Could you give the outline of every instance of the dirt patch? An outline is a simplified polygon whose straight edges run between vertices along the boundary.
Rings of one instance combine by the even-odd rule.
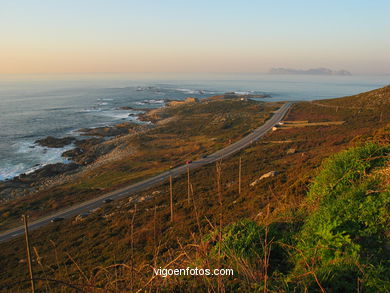
[[[321,122],[317,122],[299,121],[285,121],[284,124],[280,125],[279,124],[279,128],[293,128],[298,127],[317,126],[326,126],[337,125],[341,125],[345,123],[345,121],[335,121]]]

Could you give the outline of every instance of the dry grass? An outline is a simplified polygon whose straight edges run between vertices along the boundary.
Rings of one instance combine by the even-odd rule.
[[[311,121],[315,117],[332,121],[346,121],[346,123],[327,126],[319,125],[305,129],[295,128],[283,128],[267,135],[266,140],[290,142],[272,144],[256,143],[239,154],[242,158],[242,195],[237,194],[237,156],[228,159],[221,165],[222,175],[220,179],[221,197],[216,186],[217,169],[213,166],[207,166],[192,173],[190,182],[192,205],[188,205],[187,195],[188,189],[188,178],[178,178],[173,181],[175,217],[175,222],[170,223],[169,192],[169,183],[139,194],[149,199],[137,203],[137,216],[133,218],[134,204],[124,200],[109,205],[79,223],[68,221],[35,231],[33,237],[34,246],[41,257],[38,274],[42,281],[39,285],[42,290],[49,285],[54,292],[78,291],[91,292],[129,292],[129,283],[136,291],[163,292],[183,290],[197,292],[202,291],[217,292],[218,288],[239,286],[243,291],[254,290],[249,285],[255,283],[272,282],[268,257],[256,259],[255,265],[235,255],[226,262],[210,257],[210,243],[202,241],[205,234],[219,234],[221,214],[224,226],[243,218],[250,218],[265,226],[280,222],[295,223],[300,220],[294,212],[301,205],[311,178],[323,159],[355,142],[355,137],[368,138],[381,124],[375,115],[370,113],[360,119],[349,112],[326,112],[326,108],[303,103],[295,106],[288,119],[300,121]],[[5,271],[0,275],[2,286],[11,284],[9,292],[24,292],[29,284],[21,282],[25,274],[25,264],[19,263],[23,256],[23,244],[16,238],[9,244],[0,246],[3,256],[0,262]],[[219,265],[226,267],[233,266],[237,271],[237,278],[224,278],[221,283],[214,277],[161,278],[153,275],[153,267],[181,268],[191,266],[215,269]],[[279,170],[280,175],[264,181],[254,188],[249,187],[249,183],[267,170]],[[273,239],[262,239],[263,249],[272,257]],[[286,156],[286,151],[293,146],[299,152]],[[168,135],[160,140],[164,146],[169,145]],[[56,239],[56,248],[50,247],[48,239]],[[192,155],[197,156],[198,149]],[[73,262],[67,254],[72,256]]]
[[[345,123],[345,121],[333,121],[323,122],[319,122],[297,121],[284,121],[284,124],[279,126],[279,128],[294,128],[299,127],[318,126],[324,126],[341,125]]]

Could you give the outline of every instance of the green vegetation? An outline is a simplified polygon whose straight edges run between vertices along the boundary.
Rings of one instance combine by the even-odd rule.
[[[220,182],[222,199],[218,197],[215,165],[208,165],[191,173],[191,201],[187,202],[187,180],[185,176],[173,180],[174,221],[170,222],[169,183],[139,193],[134,197],[107,204],[84,219],[70,219],[44,227],[31,233],[35,274],[40,280],[36,286],[43,292],[64,292],[73,285],[86,291],[96,292],[163,291],[217,292],[221,286],[227,292],[386,292],[389,280],[389,191],[390,118],[385,112],[353,108],[345,104],[337,110],[312,103],[304,102],[295,104],[285,120],[317,122],[346,121],[342,124],[327,124],[298,128],[281,128],[237,154],[223,161]],[[215,133],[199,128],[188,137],[175,128],[174,120],[160,126],[169,127],[170,131],[158,137],[157,129],[137,142],[152,148],[150,155],[163,156],[165,161],[156,163],[156,166],[169,165],[171,157],[178,162],[188,156],[197,157],[207,149],[193,147],[199,140],[215,148],[219,140],[207,140],[218,136],[223,124],[217,124]],[[0,244],[0,287],[6,292],[26,292],[29,287],[24,242],[22,237]],[[171,277],[167,278],[155,277],[152,268],[187,268],[234,268],[235,276]],[[242,193],[238,194],[237,178],[239,157],[242,161]],[[249,185],[269,171],[278,171],[277,175],[260,181],[254,186]],[[91,185],[109,183],[109,175],[99,182],[99,174],[91,179]],[[123,171],[129,166],[115,161],[112,165]],[[138,170],[149,160],[140,156]],[[203,118],[191,112],[188,117],[194,115],[197,126]],[[231,109],[238,120],[241,110]],[[117,180],[117,171],[111,170],[111,175]]]
[[[136,135],[128,135],[112,139],[113,150],[94,166],[82,169],[78,174],[57,182],[54,186],[44,188],[33,194],[0,204],[0,225],[2,229],[20,224],[19,220],[22,214],[28,211],[29,215],[34,218],[119,188],[152,176],[167,170],[172,166],[179,165],[188,160],[194,160],[200,158],[202,154],[211,153],[242,137],[251,130],[261,125],[270,116],[270,112],[280,107],[280,103],[266,103],[249,100],[244,102],[234,98],[231,100],[219,100],[162,108],[159,112],[157,122],[163,119],[169,119],[166,123],[157,124],[154,128]]]
[[[264,271],[265,267],[269,268],[268,272],[271,276],[268,289],[292,291],[318,291],[323,288],[326,292],[355,292],[359,289],[368,292],[385,292],[390,286],[390,268],[389,263],[390,255],[388,247],[388,232],[390,220],[390,186],[383,183],[383,175],[379,172],[390,160],[390,145],[383,146],[376,144],[368,144],[338,153],[324,163],[319,174],[314,180],[309,189],[307,203],[300,213],[305,214],[302,227],[294,231],[294,226],[286,225],[280,230],[280,223],[273,223],[269,226],[259,225],[255,222],[245,219],[227,226],[221,235],[222,241],[218,240],[218,235],[212,234],[217,241],[212,250],[214,258],[220,253],[221,257],[229,259],[226,263],[234,267],[243,275],[248,274],[241,268],[244,262],[260,263],[262,267],[256,266],[257,270]],[[264,277],[260,282],[255,279],[255,283],[264,289]],[[269,250],[269,263],[262,261]],[[308,214],[307,207],[311,206]]]
[[[389,85],[382,88],[363,93],[352,96],[345,97],[333,99],[318,101],[324,105],[342,108],[353,109],[379,110],[383,111],[382,116],[386,115],[387,118],[390,114],[389,112],[390,102],[389,96],[390,94],[390,87]]]
[[[311,186],[308,196],[308,201],[316,201],[313,213],[306,218],[302,231],[296,236],[298,240],[296,258],[296,272],[304,273],[308,271],[308,266],[315,272],[322,285],[335,291],[355,291],[360,286],[372,292],[385,292],[385,288],[390,288],[390,281],[389,252],[386,246],[388,239],[386,234],[390,220],[389,214],[390,208],[390,186],[384,186],[381,174],[375,170],[380,167],[384,167],[385,163],[389,162],[390,146],[383,146],[375,144],[368,144],[339,153],[326,162]]]
[[[260,257],[262,252],[261,245],[261,239],[264,238],[265,231],[253,221],[250,221],[249,219],[245,219],[238,222],[232,224],[226,227],[223,232],[222,237],[223,241],[217,243],[212,251],[216,256],[221,249],[222,256],[228,257],[233,255],[239,257],[249,259],[254,259]],[[218,235],[214,235],[214,239],[218,237]]]

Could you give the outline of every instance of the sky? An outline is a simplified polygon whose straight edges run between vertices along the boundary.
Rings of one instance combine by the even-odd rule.
[[[0,0],[0,74],[63,73],[172,72],[262,73],[273,67],[284,67],[302,69],[325,67],[335,70],[346,69],[355,74],[390,74],[390,1],[386,0],[343,0],[310,1],[296,0],[153,0]]]

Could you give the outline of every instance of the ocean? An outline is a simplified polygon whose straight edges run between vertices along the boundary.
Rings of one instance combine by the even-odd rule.
[[[61,149],[48,148],[37,146],[34,142],[49,135],[57,137],[78,136],[77,129],[110,125],[126,121],[137,121],[136,116],[128,115],[139,113],[135,110],[120,110],[124,106],[139,108],[154,108],[164,106],[164,99],[183,99],[189,96],[202,98],[227,92],[259,94],[266,93],[273,97],[262,100],[270,101],[291,100],[312,100],[347,96],[374,89],[390,84],[390,76],[322,76],[241,74],[179,74],[152,75],[144,74],[97,74],[93,75],[54,75],[50,76],[38,75],[0,75],[0,180],[8,179],[23,173],[31,172],[47,164],[67,161],[60,155],[66,150],[72,148],[71,145]]]

